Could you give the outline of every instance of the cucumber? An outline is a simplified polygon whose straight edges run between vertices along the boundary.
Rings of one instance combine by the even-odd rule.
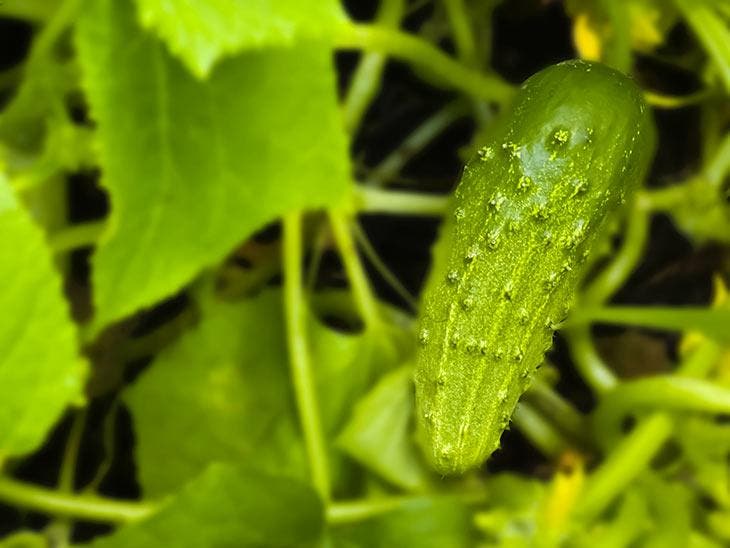
[[[488,143],[467,163],[434,251],[433,265],[422,295],[415,376],[418,423],[434,467],[443,474],[461,473],[484,462],[496,448],[518,401],[552,343],[554,328],[568,313],[589,256],[608,219],[646,175],[655,147],[655,130],[640,90],[628,77],[601,64],[568,60],[529,77],[516,94],[511,107],[495,126]]]

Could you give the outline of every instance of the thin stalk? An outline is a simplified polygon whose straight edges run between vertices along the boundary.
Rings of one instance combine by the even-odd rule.
[[[640,259],[647,241],[650,220],[649,207],[644,196],[638,196],[632,205],[627,218],[627,226],[622,247],[611,262],[584,291],[580,301],[580,306],[596,305],[607,301],[627,279]],[[594,346],[589,325],[566,329],[571,354],[579,373],[596,393],[604,393],[614,388],[617,383],[616,377],[600,356]]]
[[[554,458],[560,455],[570,444],[558,430],[529,404],[523,401],[518,404],[512,416],[512,420],[514,424],[537,449],[547,457]]]
[[[666,95],[650,91],[644,91],[644,98],[648,104],[657,109],[666,109],[668,110],[682,108],[696,105],[713,97],[714,92],[708,89],[704,89],[693,93],[681,96],[676,96]]]
[[[388,214],[400,216],[410,216],[439,217],[444,215],[449,207],[449,196],[410,192],[386,190],[358,185],[355,188],[355,206],[359,213],[380,214]]]
[[[385,54],[378,52],[368,52],[362,56],[355,71],[343,103],[343,114],[346,131],[351,134],[355,133],[368,107],[379,90],[383,71],[387,58]],[[383,0],[380,8],[376,17],[377,24],[384,28],[396,28],[403,16],[405,5],[404,0]]]
[[[571,356],[580,375],[595,393],[602,394],[610,391],[619,384],[616,376],[599,355],[593,344],[589,326],[579,326],[566,331]]]
[[[725,86],[726,90],[730,92],[730,31],[727,27],[727,23],[722,18],[714,9],[713,2],[699,2],[695,0],[675,0],[675,4],[701,43],[712,60]]]
[[[33,64],[48,54],[61,35],[72,22],[81,4],[81,0],[63,0],[58,8],[48,22],[42,29],[37,37],[34,41],[29,57],[29,64]]]
[[[356,220],[353,224],[353,230],[357,241],[365,256],[378,272],[383,279],[407,304],[413,312],[418,311],[418,303],[416,299],[405,287],[398,278],[384,262],[377,252],[359,223]]]
[[[74,490],[74,485],[79,452],[87,417],[86,408],[82,409],[74,413],[73,419],[67,441],[58,481],[58,490],[67,493],[72,493]],[[70,545],[74,524],[72,519],[66,517],[62,518],[58,518],[52,527],[57,544],[61,547]]]
[[[574,517],[581,521],[590,522],[601,514],[649,464],[672,434],[673,422],[665,414],[655,414],[641,423],[619,443],[606,459],[590,476],[579,502],[576,504]]]
[[[361,49],[387,54],[397,59],[411,64],[421,70],[430,74],[438,80],[471,96],[500,103],[506,103],[514,93],[514,87],[497,76],[480,73],[465,66],[429,43],[412,35],[399,31],[366,24],[347,23],[340,26],[335,38],[335,46],[341,49]]]
[[[730,413],[730,389],[718,385],[709,381],[684,376],[670,375],[659,375],[651,377],[624,382],[604,397],[593,415],[594,430],[602,433],[602,442],[607,445],[620,436],[622,418],[629,414],[644,409],[693,411],[709,413]]]
[[[373,518],[399,509],[414,503],[424,500],[424,497],[416,496],[386,496],[376,498],[362,499],[351,501],[341,501],[328,505],[326,512],[327,523],[334,526],[350,524]],[[462,504],[473,505],[481,504],[487,500],[487,493],[480,491],[473,493],[468,493],[436,495],[436,497]],[[429,500],[435,497],[430,495]]]
[[[381,322],[377,301],[371,287],[359,256],[351,233],[349,219],[341,210],[331,209],[328,213],[335,241],[352,289],[355,301],[364,323],[367,328],[374,328],[379,326]]]
[[[605,268],[601,272],[583,292],[580,301],[581,305],[596,305],[607,301],[623,284],[628,278],[641,258],[648,239],[650,215],[645,203],[637,198],[628,212],[626,229],[622,246],[609,265]]]
[[[707,163],[703,170],[703,176],[715,186],[719,186],[723,181],[725,175],[730,169],[730,132],[728,132],[723,139],[717,148],[713,156]]]
[[[467,104],[463,101],[456,100],[448,104],[425,121],[420,125],[392,152],[377,166],[371,172],[365,180],[365,185],[372,186],[383,186],[397,175],[412,158],[422,150],[440,134],[457,120],[468,113]]]
[[[55,233],[49,238],[49,246],[55,254],[60,254],[84,247],[88,247],[96,245],[107,226],[106,221],[98,221],[96,222],[89,222],[70,225]]]
[[[86,422],[86,410],[85,408],[75,412],[67,441],[58,482],[58,489],[65,492],[72,492],[74,488],[75,475],[82,436],[83,434]]]
[[[476,66],[476,49],[474,35],[470,20],[463,0],[444,0],[443,3],[452,32],[454,42],[458,56],[467,66]]]
[[[120,404],[117,396],[112,403],[105,417],[104,417],[102,434],[103,458],[92,479],[82,490],[86,493],[96,492],[111,468],[114,458],[116,442],[115,436],[116,434],[115,426]]]
[[[537,411],[541,412],[561,430],[579,442],[584,444],[588,443],[587,423],[584,416],[550,386],[546,382],[536,379],[525,394],[525,400],[534,407]]]
[[[20,1],[14,0],[9,0],[0,3],[0,16],[7,18],[12,18],[26,20],[35,23],[43,22],[52,17],[59,3],[57,0],[24,0]]]
[[[330,500],[330,484],[327,448],[321,421],[315,382],[307,339],[305,299],[303,292],[302,262],[303,258],[301,226],[301,216],[298,211],[284,216],[283,224],[284,311],[286,322],[286,334],[289,353],[289,361],[296,401],[313,483],[323,500]]]
[[[58,517],[65,517],[84,521],[118,523],[126,523],[140,520],[149,517],[159,508],[160,502],[128,502],[87,495],[75,495],[25,483],[6,477],[0,477],[0,500],[7,504]]]

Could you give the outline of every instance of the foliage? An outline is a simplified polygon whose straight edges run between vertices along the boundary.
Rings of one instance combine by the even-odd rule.
[[[730,542],[730,493],[728,486],[730,371],[728,274],[730,138],[730,4],[725,0],[593,0],[552,3],[480,0],[381,0],[371,22],[356,21],[348,12],[357,2],[274,0],[6,0],[0,3],[0,32],[19,22],[32,38],[28,52],[0,70],[0,487],[5,547],[70,546],[449,546],[722,546]],[[504,46],[504,29],[531,16],[547,21],[558,12],[569,27],[574,56],[600,60],[634,76],[659,122],[658,166],[616,220],[579,291],[576,310],[560,328],[568,353],[556,353],[521,400],[498,453],[480,470],[448,479],[429,469],[413,414],[414,286],[388,270],[367,235],[386,231],[392,217],[410,227],[414,215],[441,222],[457,173],[433,192],[436,176],[409,173],[407,164],[427,147],[447,149],[460,162],[481,146],[522,79],[509,63],[543,67]],[[710,298],[676,292],[669,301],[644,296],[644,287],[678,269],[667,260],[654,231],[668,220],[691,254],[683,267],[711,255],[703,280],[714,279]],[[595,323],[643,330],[634,341],[672,332],[660,341],[661,359],[636,358],[619,371]],[[435,98],[441,109],[418,113],[417,128],[399,144],[403,113]],[[437,138],[465,117],[469,143]],[[696,125],[696,147],[671,124],[684,115]],[[386,234],[392,244],[406,239],[407,229]],[[431,241],[424,236],[416,249],[425,259]],[[692,86],[672,88],[677,73]],[[112,524],[103,535],[88,522]],[[401,262],[419,263],[410,248]],[[372,134],[379,123],[390,136]],[[48,524],[27,516],[48,515]]]

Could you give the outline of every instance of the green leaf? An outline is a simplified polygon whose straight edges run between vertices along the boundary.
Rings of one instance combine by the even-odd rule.
[[[213,66],[222,56],[248,49],[272,46],[291,46],[301,39],[326,38],[338,24],[344,20],[345,16],[336,0],[247,0],[243,2],[235,0],[136,0],[139,16],[143,26],[156,32],[166,43],[172,52],[180,57],[195,75],[201,77],[207,76]]]
[[[730,209],[720,183],[724,174],[721,168],[717,174],[718,181],[710,181],[709,178],[699,177],[691,180],[675,188],[678,195],[667,211],[680,230],[696,244],[701,245],[709,242],[730,243]]]
[[[679,482],[667,482],[652,474],[645,474],[641,481],[641,487],[646,493],[645,497],[649,504],[651,517],[654,524],[653,530],[640,545],[646,548],[683,548],[691,544],[690,538],[692,523],[692,509],[694,501],[689,487]]]
[[[218,262],[238,243],[286,211],[340,204],[349,189],[349,170],[346,143],[336,101],[331,51],[323,46],[304,42],[295,49],[251,51],[221,63],[206,83],[196,80],[166,52],[164,46],[135,25],[133,9],[125,0],[104,0],[88,2],[77,26],[77,44],[92,115],[98,124],[104,184],[111,195],[112,210],[109,228],[93,259],[93,279],[97,328],[132,313],[176,292],[207,266]]]
[[[357,403],[351,419],[338,438],[338,446],[349,455],[390,482],[404,489],[414,491],[423,490],[427,487],[429,478],[413,440],[412,425],[414,400],[413,395],[412,366],[400,368],[383,377],[374,388]]]
[[[125,397],[133,416],[137,440],[137,459],[142,486],[147,496],[158,496],[174,490],[196,475],[212,461],[241,461],[266,471],[306,477],[307,470],[290,383],[280,291],[267,290],[256,297],[235,303],[226,303],[207,293],[200,295],[201,320],[198,325],[160,355],[128,390]],[[324,427],[329,434],[339,431],[349,414],[352,402],[368,389],[378,368],[386,366],[395,358],[383,354],[369,334],[350,335],[333,331],[312,318],[309,324],[309,336]],[[333,476],[337,477],[339,462],[332,458]]]
[[[538,480],[509,473],[505,473],[491,477],[488,486],[490,508],[475,515],[476,526],[481,530],[488,541],[485,546],[505,546],[512,547],[531,546],[540,532],[538,528],[539,516],[547,491],[546,486]]]
[[[471,513],[467,505],[456,497],[442,496],[423,496],[410,501],[397,510],[382,515],[353,525],[337,527],[332,533],[333,545],[337,548],[358,548],[362,547],[373,548],[457,548],[474,546],[475,531],[471,522]]]
[[[223,460],[242,462],[270,472],[305,477],[307,470],[290,389],[285,344],[282,328],[280,293],[269,291],[254,299],[234,304],[222,303],[211,298],[201,300],[202,318],[198,326],[161,354],[126,393],[125,399],[132,413],[137,440],[136,453],[140,479],[145,495],[156,497],[174,490],[197,475],[212,461]]]
[[[259,547],[265,546],[292,547],[312,546],[322,531],[322,506],[315,493],[307,486],[296,481],[244,470],[231,465],[214,464],[188,485],[160,510],[144,521],[126,526],[111,535],[90,543],[93,548],[158,548],[164,546],[183,548]]]
[[[42,232],[16,200],[4,175],[0,172],[0,233],[3,243],[0,247],[0,304],[4,319],[0,324],[0,447],[0,462],[5,457],[24,454],[34,450],[43,442],[48,431],[70,403],[83,401],[83,391],[87,370],[77,351],[77,334],[62,293],[61,279],[54,266]]]
[[[612,324],[633,325],[650,328],[682,331],[695,330],[722,343],[730,343],[730,310],[686,307],[681,308],[667,307],[646,307],[613,306],[602,308],[580,308],[575,310],[566,322],[566,327],[592,322]]]

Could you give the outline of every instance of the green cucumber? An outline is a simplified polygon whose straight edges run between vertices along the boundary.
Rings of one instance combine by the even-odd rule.
[[[434,263],[422,296],[415,375],[418,418],[434,468],[444,474],[460,473],[483,463],[497,447],[517,403],[550,346],[555,326],[566,316],[592,249],[610,217],[646,175],[655,147],[654,125],[639,88],[626,76],[602,64],[568,60],[531,76],[519,89],[509,110],[495,126],[489,142],[466,166],[434,251]]]

